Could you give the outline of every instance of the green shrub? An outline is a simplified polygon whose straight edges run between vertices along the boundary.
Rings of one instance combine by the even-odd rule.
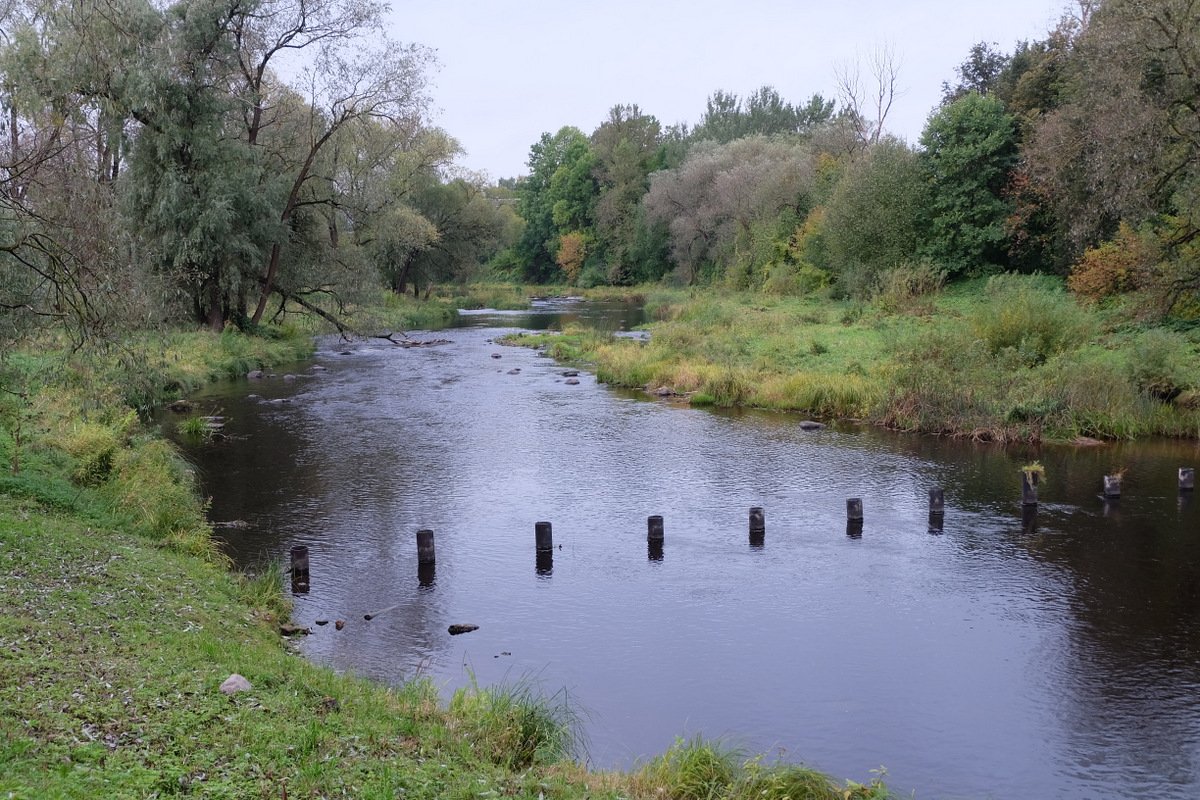
[[[1186,337],[1179,333],[1155,327],[1140,334],[1134,344],[1129,369],[1130,377],[1137,389],[1149,396],[1162,401],[1172,401],[1183,391],[1192,387],[1192,377],[1195,371],[1195,356],[1193,347]]]
[[[1025,365],[1041,364],[1055,354],[1081,346],[1091,337],[1093,330],[1091,319],[1061,288],[1038,276],[1025,276],[1010,273],[991,277],[987,282],[984,301],[972,312],[971,323],[975,335],[984,342],[993,355],[1009,349]]]

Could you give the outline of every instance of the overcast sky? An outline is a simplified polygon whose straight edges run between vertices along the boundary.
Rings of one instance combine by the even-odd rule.
[[[817,92],[834,99],[836,65],[863,61],[880,44],[892,47],[900,62],[899,94],[888,120],[888,130],[915,143],[927,117],[940,98],[941,82],[950,80],[974,43],[987,40],[1008,53],[1019,39],[1042,39],[1065,9],[1065,0],[865,0],[854,2],[786,0],[607,0],[603,2],[552,2],[548,0],[396,0],[391,16],[391,34],[398,40],[435,48],[440,66],[432,76],[436,124],[458,139],[467,152],[460,162],[495,179],[525,174],[529,148],[543,134],[571,124],[589,134],[603,121],[612,105],[635,103],[665,124],[699,121],[707,97],[720,88],[744,97],[763,85],[773,85],[787,101],[799,103]]]

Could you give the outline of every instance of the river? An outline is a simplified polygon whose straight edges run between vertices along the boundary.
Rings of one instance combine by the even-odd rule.
[[[564,692],[580,715],[590,763],[600,768],[637,766],[683,737],[698,735],[863,782],[882,766],[892,790],[925,798],[1195,798],[1200,794],[1200,531],[1197,503],[1177,491],[1177,467],[1200,464],[1194,441],[1026,451],[847,426],[807,432],[793,415],[715,412],[606,388],[584,371],[570,384],[562,366],[532,350],[496,345],[494,339],[515,328],[540,328],[581,316],[608,328],[628,328],[640,319],[635,309],[548,300],[529,312],[466,314],[459,327],[413,337],[449,343],[405,349],[384,341],[323,341],[314,361],[268,379],[221,384],[195,397],[206,411],[227,417],[225,441],[187,445],[217,522],[244,520],[246,529],[219,530],[239,565],[257,565],[305,544],[311,553],[311,587],[295,596],[294,620],[314,630],[299,646],[311,660],[389,683],[427,675],[447,692],[464,685],[527,682],[550,694]],[[1018,469],[1033,456],[1046,466],[1037,515],[1022,517]],[[435,531],[436,566],[419,571],[414,532]],[[1121,467],[1127,471],[1120,501],[1101,500],[1101,477]],[[552,557],[535,554],[534,523],[553,524]],[[647,545],[647,516],[663,515],[665,536],[661,552]],[[931,526],[927,490],[945,487],[944,521]],[[748,537],[748,510],[764,507],[767,531],[761,542]],[[846,499],[858,497],[865,507],[861,534],[846,525]],[[478,624],[473,633],[450,637],[448,625]],[[315,622],[346,619],[344,630]]]

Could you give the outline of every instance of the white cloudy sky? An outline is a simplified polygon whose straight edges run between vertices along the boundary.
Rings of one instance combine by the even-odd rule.
[[[422,44],[436,49],[440,66],[432,78],[437,123],[460,141],[468,153],[460,162],[471,169],[487,171],[493,179],[523,174],[530,147],[542,133],[571,124],[590,134],[616,103],[635,103],[665,124],[698,121],[708,96],[719,88],[745,96],[763,84],[773,85],[788,101],[801,102],[815,92],[835,98],[835,66],[861,60],[881,44],[890,46],[899,58],[901,95],[893,108],[887,128],[914,142],[946,82],[976,41],[994,42],[1007,53],[1018,39],[1042,39],[1066,7],[1067,0],[865,0],[854,2],[794,0],[608,0],[604,2],[557,2],[542,0],[394,0],[390,31],[397,40]]]

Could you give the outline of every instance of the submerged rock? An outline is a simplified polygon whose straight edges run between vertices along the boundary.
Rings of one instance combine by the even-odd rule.
[[[823,429],[827,426],[822,423],[810,420],[803,420],[797,424],[803,430],[818,430]]]
[[[449,626],[448,631],[451,635],[457,635],[477,630],[480,626],[472,624],[453,624]]]
[[[264,377],[264,373],[263,370],[252,370],[247,373],[246,377],[249,379],[260,379]]]
[[[232,695],[236,693],[249,691],[253,688],[248,680],[239,674],[233,673],[220,686],[220,691],[227,695]]]
[[[565,384],[570,385],[577,385],[581,382],[576,378],[570,378],[565,381]]]

